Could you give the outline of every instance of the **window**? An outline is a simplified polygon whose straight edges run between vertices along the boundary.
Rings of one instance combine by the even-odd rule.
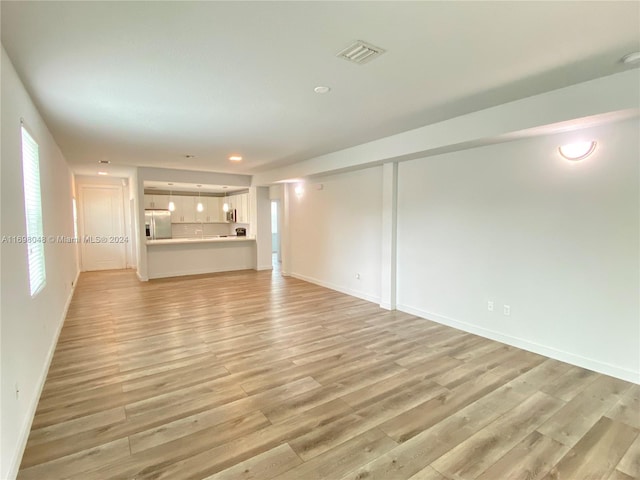
[[[44,247],[44,240],[41,197],[39,165],[39,146],[22,125],[22,155],[26,226],[30,295],[35,296],[45,285],[46,281]]]

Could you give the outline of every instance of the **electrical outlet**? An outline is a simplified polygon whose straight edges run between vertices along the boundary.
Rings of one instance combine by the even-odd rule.
[[[492,301],[488,301],[487,304],[487,310],[491,312],[495,311],[494,310],[494,302]]]
[[[508,305],[503,305],[503,312],[505,316],[510,316],[511,312],[510,310],[510,306]]]

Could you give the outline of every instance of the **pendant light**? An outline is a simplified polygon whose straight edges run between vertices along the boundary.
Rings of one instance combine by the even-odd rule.
[[[168,207],[169,211],[174,212],[175,210],[175,204],[172,199],[172,190],[170,190],[170,197]],[[172,185],[174,184],[170,184],[168,185]]]
[[[225,191],[224,197],[223,208],[222,206],[223,212],[227,213],[229,210],[229,205],[227,201],[227,192]],[[227,187],[222,187],[225,188]]]
[[[199,189],[198,196],[198,202],[196,208],[197,212],[203,212],[204,208],[203,209],[203,205],[200,200],[201,194],[200,196],[201,192]],[[201,188],[202,185],[197,185],[198,188]]]

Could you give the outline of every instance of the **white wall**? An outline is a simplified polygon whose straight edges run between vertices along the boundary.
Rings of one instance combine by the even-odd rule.
[[[421,316],[632,381],[640,381],[639,236],[639,124],[637,118],[592,129],[501,144],[400,163],[399,170],[398,225],[398,308]],[[557,146],[580,137],[597,139],[599,145],[593,155],[580,163],[571,163],[558,156]],[[487,300],[495,301],[495,312],[487,311]],[[511,305],[511,316],[503,315],[503,304]]]
[[[303,195],[298,197],[293,193],[294,185],[287,185],[290,194],[289,211],[289,239],[290,243],[291,275],[315,283],[376,302],[380,301],[380,278],[382,199],[382,167],[374,167],[358,171],[325,177],[316,182],[307,184]],[[360,279],[355,278],[360,273]],[[321,183],[322,189],[317,188]]]
[[[1,408],[0,479],[15,478],[43,383],[72,292],[72,283],[77,277],[76,244],[45,244],[46,274],[46,287],[32,299],[29,294],[26,244],[1,243],[1,279]],[[20,117],[24,119],[39,147],[44,236],[73,236],[72,197],[72,175],[59,149],[24,88],[3,47],[1,71],[1,158],[1,236],[26,235],[25,226],[21,154]],[[16,384],[20,391],[16,395]]]

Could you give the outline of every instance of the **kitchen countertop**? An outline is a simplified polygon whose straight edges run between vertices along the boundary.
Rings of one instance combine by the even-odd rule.
[[[147,245],[166,245],[179,244],[202,243],[231,242],[255,241],[255,237],[251,236],[209,236],[207,237],[179,238],[148,240],[146,242]]]

